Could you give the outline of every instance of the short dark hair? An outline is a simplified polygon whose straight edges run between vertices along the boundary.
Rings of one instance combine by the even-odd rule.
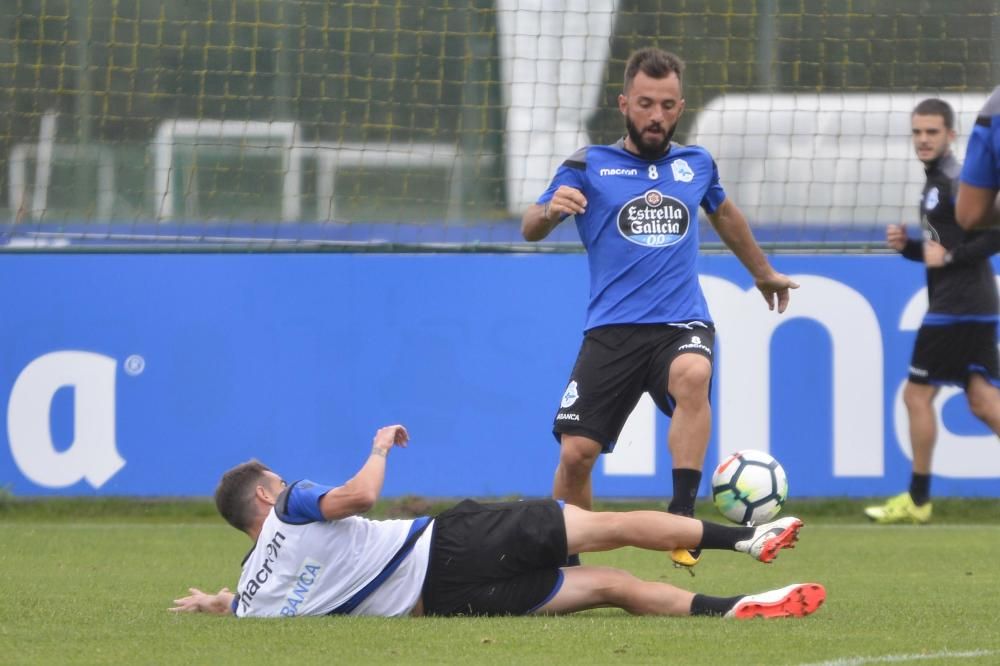
[[[938,98],[928,98],[917,104],[911,115],[921,115],[926,116],[933,115],[942,116],[945,126],[950,131],[954,126],[954,112],[951,106],[946,102]]]
[[[244,532],[248,530],[254,517],[252,500],[257,487],[264,479],[264,473],[272,470],[255,458],[236,466],[224,473],[215,491],[214,497],[217,509],[222,516],[230,525]]]
[[[679,81],[681,81],[685,63],[675,54],[653,47],[649,47],[637,51],[629,58],[625,70],[623,91],[627,93],[635,77],[640,71],[650,77],[656,79],[664,79],[672,73],[677,75]]]

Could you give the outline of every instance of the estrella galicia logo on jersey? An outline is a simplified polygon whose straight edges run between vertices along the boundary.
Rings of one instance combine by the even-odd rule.
[[[927,193],[925,199],[925,209],[928,211],[934,210],[939,204],[939,192],[937,187],[932,187]]]
[[[573,379],[568,385],[561,401],[561,408],[565,409],[573,405],[579,397],[577,382]]]
[[[694,172],[686,161],[682,159],[676,159],[671,164],[674,180],[678,182],[691,182],[695,176]]]
[[[618,216],[618,229],[622,236],[631,242],[648,247],[663,247],[675,244],[685,236],[690,226],[690,214],[685,204],[677,199],[663,194],[656,190],[649,190],[643,195],[627,202],[620,210]]]

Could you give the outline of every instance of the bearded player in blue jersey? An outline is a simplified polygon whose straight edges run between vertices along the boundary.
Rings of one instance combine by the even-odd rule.
[[[561,220],[574,215],[590,266],[590,297],[582,346],[555,419],[554,432],[561,446],[552,495],[588,510],[592,503],[591,472],[599,454],[611,452],[629,414],[645,391],[671,420],[667,444],[672,457],[673,496],[667,511],[692,516],[711,430],[710,385],[713,373],[714,326],[698,281],[698,206],[704,209],[719,236],[749,271],[769,308],[784,312],[796,283],[773,269],[757,244],[741,211],[726,197],[712,156],[704,148],[670,142],[684,108],[681,80],[684,64],[677,56],[653,47],[633,53],[626,67],[623,92],[618,99],[628,134],[613,145],[583,147],[560,165],[549,187],[523,215],[521,232],[527,241],[543,240]],[[699,561],[700,550],[676,549],[671,555],[676,564],[690,568]]]
[[[1000,190],[1000,87],[996,87],[979,114],[969,140],[961,174],[955,212],[956,222],[965,229],[990,224],[1000,224],[1000,213],[997,209],[997,195]]]

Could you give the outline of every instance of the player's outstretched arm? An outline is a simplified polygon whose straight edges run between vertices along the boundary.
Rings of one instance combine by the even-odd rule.
[[[784,312],[790,300],[790,289],[796,289],[799,285],[786,276],[775,271],[756,242],[744,215],[728,197],[719,206],[714,213],[709,214],[709,219],[722,240],[737,257],[755,279],[755,283],[771,310],[777,309],[780,314]]]
[[[582,192],[578,189],[563,185],[558,188],[551,199],[543,205],[535,204],[530,205],[522,217],[521,231],[525,240],[532,242],[544,239],[565,217],[585,212],[587,201]]]
[[[174,600],[174,606],[168,610],[175,612],[200,612],[221,615],[230,614],[234,595],[228,588],[224,587],[218,593],[210,594],[195,588],[189,588],[189,595]]]
[[[405,427],[397,424],[381,428],[376,432],[368,459],[356,475],[343,485],[328,492],[322,497],[319,504],[320,510],[326,520],[333,520],[363,513],[371,509],[380,495],[384,480],[388,453],[395,446],[406,447],[409,440],[409,435]]]

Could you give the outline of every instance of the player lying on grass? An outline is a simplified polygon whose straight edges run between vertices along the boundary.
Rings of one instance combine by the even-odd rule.
[[[382,489],[388,453],[393,446],[405,446],[410,436],[402,425],[378,429],[369,458],[355,476],[341,486],[332,487],[301,480],[289,485],[259,461],[244,462],[224,474],[214,497],[221,515],[232,525],[247,534],[256,543],[244,560],[237,593],[224,588],[214,595],[192,588],[171,610],[265,617],[336,614],[389,616],[410,615],[511,615],[568,613],[599,607],[616,607],[641,615],[711,615],[740,618],[805,616],[815,611],[825,600],[825,589],[817,583],[797,584],[759,594],[722,597],[695,594],[664,583],[642,581],[622,569],[594,566],[563,567],[568,553],[599,552],[629,546],[669,552],[678,547],[731,550],[745,553],[762,562],[771,562],[781,549],[793,547],[803,522],[792,516],[755,527],[730,527],[656,511],[592,512],[551,499],[481,505],[468,499],[434,518],[423,517],[411,520],[369,520],[358,515],[372,508]]]

